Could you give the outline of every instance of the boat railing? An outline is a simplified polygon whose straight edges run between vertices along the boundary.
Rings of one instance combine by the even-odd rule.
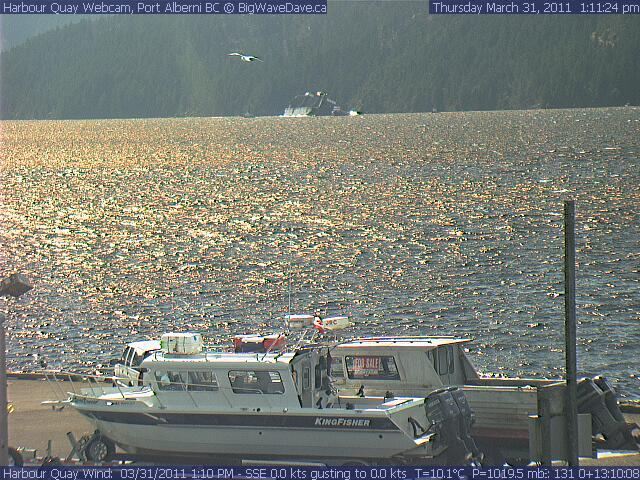
[[[62,370],[44,370],[43,375],[58,402],[62,402],[67,400],[70,394],[76,396],[89,398],[91,397],[98,398],[103,395],[117,393],[122,399],[126,399],[125,393],[119,383],[117,377],[64,371]]]
[[[216,393],[225,388],[217,385],[187,382],[181,380],[175,381],[163,381],[160,388],[160,382],[151,382],[139,387],[125,387],[117,380],[127,380],[119,377],[79,373],[59,370],[50,370],[42,372],[55,397],[55,402],[46,402],[53,404],[61,404],[67,401],[72,394],[74,398],[90,401],[95,400],[103,400],[111,402],[131,401],[133,393],[153,392],[159,405],[163,406],[162,399],[156,393],[161,392],[185,392],[196,408],[201,406],[203,399],[194,397],[194,392],[201,393]],[[223,396],[228,406],[232,406],[232,402],[224,392]],[[251,393],[263,393],[259,389]],[[103,397],[109,395],[108,399]]]

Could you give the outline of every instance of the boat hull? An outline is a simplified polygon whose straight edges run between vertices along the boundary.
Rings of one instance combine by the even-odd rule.
[[[389,458],[400,456],[430,457],[441,452],[434,450],[432,442],[411,438],[386,416],[336,414],[328,409],[307,413],[269,412],[245,414],[231,414],[223,412],[191,413],[150,411],[142,412],[120,411],[116,408],[109,411],[103,411],[74,405],[82,414],[86,415],[99,431],[129,453],[165,452],[172,455],[225,455],[244,458],[270,456],[274,457],[363,458]]]

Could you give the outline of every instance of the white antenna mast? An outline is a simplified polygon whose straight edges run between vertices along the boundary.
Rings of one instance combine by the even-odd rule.
[[[291,316],[292,296],[292,284],[293,262],[293,242],[290,238],[289,245],[290,250],[289,261],[288,284],[288,315]]]
[[[290,264],[288,279],[288,314],[290,317],[291,313],[291,275],[292,271],[291,266]]]

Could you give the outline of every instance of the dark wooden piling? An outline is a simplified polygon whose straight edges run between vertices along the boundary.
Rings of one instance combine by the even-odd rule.
[[[578,456],[577,393],[576,331],[575,268],[575,203],[572,199],[564,202],[564,222],[565,256],[564,274],[565,282],[565,343],[566,365],[566,376],[567,390],[565,412],[567,432],[567,460],[569,466],[579,466]]]
[[[4,466],[8,465],[8,420],[7,387],[6,364],[5,355],[6,347],[4,318],[0,313],[0,466]]]

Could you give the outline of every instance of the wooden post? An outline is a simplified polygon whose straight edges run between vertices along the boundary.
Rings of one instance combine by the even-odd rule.
[[[4,317],[0,313],[0,466],[7,466],[9,462],[8,447],[8,412],[7,389],[6,363],[5,358],[6,349]]]
[[[541,400],[542,392],[546,389],[542,388],[538,388],[538,395],[539,399],[538,404],[538,414],[542,421],[541,424],[541,437],[542,441],[541,444],[542,448],[541,455],[541,466],[552,467],[551,443],[552,441],[551,434],[551,423],[552,411],[549,400],[546,395]]]
[[[568,466],[579,466],[578,456],[577,399],[576,329],[575,273],[575,203],[572,199],[564,202],[564,223],[565,255],[564,275],[565,279],[565,339],[566,373],[567,392],[565,406],[565,413],[567,432],[567,446],[566,450]]]

